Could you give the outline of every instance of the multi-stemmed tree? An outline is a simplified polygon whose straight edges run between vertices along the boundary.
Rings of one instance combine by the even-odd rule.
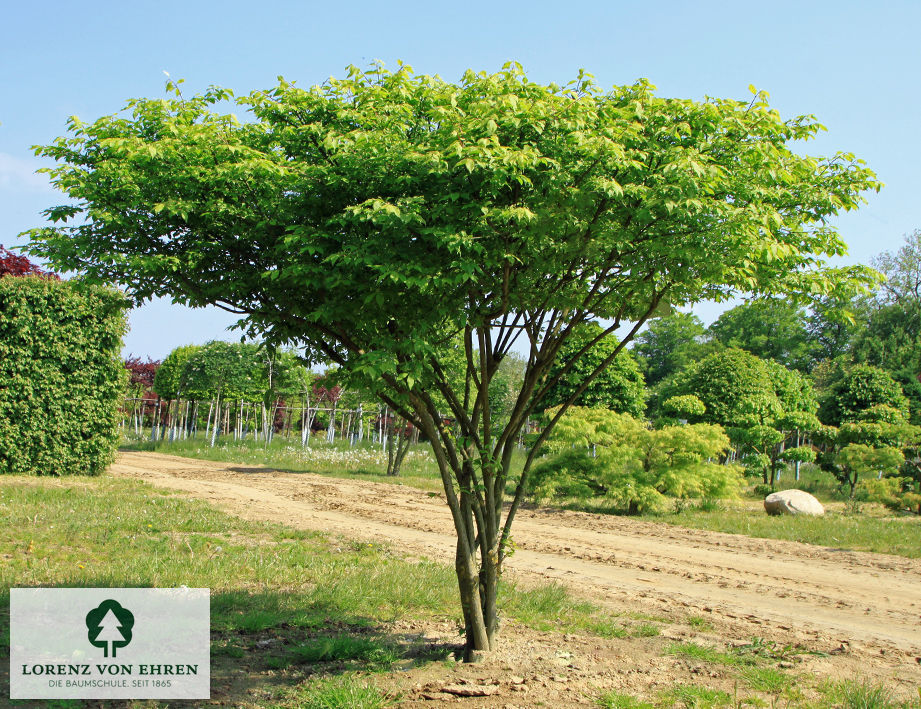
[[[170,83],[171,98],[130,101],[126,113],[87,123],[71,118],[68,134],[38,152],[59,162],[51,179],[72,201],[47,211],[63,225],[32,231],[32,252],[96,281],[120,282],[136,302],[163,294],[190,306],[214,304],[241,315],[241,326],[248,334],[317,351],[365,385],[430,439],[457,534],[455,563],[464,615],[468,660],[493,647],[497,626],[496,592],[511,529],[534,457],[557,421],[649,319],[673,306],[742,293],[834,294],[867,273],[823,268],[823,257],[844,254],[845,245],[827,220],[858,205],[862,191],[879,187],[872,172],[850,154],[817,159],[795,153],[789,144],[814,136],[821,128],[811,116],[782,120],[759,92],[748,101],[658,99],[647,81],[602,92],[584,72],[566,86],[536,84],[512,63],[496,74],[467,72],[458,83],[375,67],[307,90],[285,83],[235,99],[251,113],[245,123],[218,109],[234,95],[218,87],[187,99]],[[600,343],[616,331],[620,340],[558,408],[524,462],[510,506],[504,506],[514,447],[533,407]],[[501,429],[495,426],[490,386],[513,347],[527,354],[520,389]],[[551,378],[547,376],[563,347],[584,323],[598,320],[604,324]],[[460,340],[464,365],[459,383],[447,370]]]

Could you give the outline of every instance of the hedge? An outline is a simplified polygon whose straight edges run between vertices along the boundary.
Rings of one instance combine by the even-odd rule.
[[[0,473],[22,473],[43,475],[98,474],[113,460],[118,440],[119,404],[128,377],[119,353],[126,328],[127,301],[119,291],[34,276],[14,277],[0,277]]]

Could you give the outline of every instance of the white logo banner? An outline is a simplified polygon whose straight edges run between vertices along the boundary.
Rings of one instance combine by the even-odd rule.
[[[210,697],[210,589],[86,588],[11,588],[10,593],[10,699],[197,699]]]

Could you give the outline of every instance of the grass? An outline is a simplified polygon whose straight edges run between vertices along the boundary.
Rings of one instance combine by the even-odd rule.
[[[616,692],[612,692],[601,695],[597,703],[605,709],[655,709],[655,705],[639,700],[632,696],[627,694]]]
[[[748,658],[744,658],[737,654],[726,653],[707,646],[692,642],[672,643],[666,646],[664,654],[678,656],[697,661],[730,666],[738,666],[746,664],[753,664],[754,661]]]
[[[921,517],[878,517],[865,514],[853,515],[830,511],[820,517],[792,516],[769,516],[748,506],[723,502],[718,513],[689,509],[676,514],[657,517],[660,521],[685,527],[758,537],[802,542],[836,549],[865,551],[894,554],[910,558],[921,558]]]
[[[921,688],[918,701],[904,701],[895,699],[891,691],[884,686],[867,680],[849,680],[825,683],[819,687],[821,698],[817,701],[804,700],[795,679],[781,672],[767,668],[748,667],[741,671],[743,681],[750,689],[772,696],[768,701],[756,696],[739,696],[737,685],[733,696],[724,691],[694,684],[677,683],[658,692],[652,701],[645,701],[628,694],[619,692],[607,692],[598,697],[595,703],[605,709],[670,709],[676,707],[684,707],[688,709],[716,709],[720,707],[731,707],[737,709],[744,707],[798,707],[805,709],[921,709]]]
[[[284,703],[276,706],[295,707],[308,707],[312,709],[378,709],[393,705],[393,698],[387,696],[372,684],[352,675],[344,675],[337,677],[328,677],[309,682],[296,690],[286,694]]]
[[[776,668],[770,667],[744,667],[739,670],[739,678],[750,688],[757,691],[773,695],[789,694],[792,688],[793,682],[788,674]]]
[[[728,706],[732,705],[732,699],[728,693],[722,691],[696,685],[684,684],[677,684],[661,693],[660,698],[666,702],[666,706],[686,707],[690,709],[708,709],[718,707]]]
[[[900,701],[895,699],[889,689],[882,685],[865,680],[846,680],[841,682],[827,683],[821,688],[826,701],[842,709],[921,709],[921,688],[919,688],[919,699],[915,701]]]
[[[318,697],[363,697],[339,706],[384,706],[389,699],[373,689],[373,678],[356,676],[445,658],[460,646],[432,647],[430,641],[390,633],[389,625],[400,619],[434,619],[461,627],[454,569],[441,563],[404,561],[385,546],[349,542],[274,524],[247,522],[201,502],[185,499],[137,481],[106,477],[34,478],[0,477],[0,578],[4,586],[123,587],[204,587],[211,588],[212,686],[219,694],[233,697],[260,696],[259,706],[338,706]],[[504,617],[540,630],[592,633],[606,637],[630,635],[632,627],[591,604],[575,599],[559,584],[526,590],[508,583],[501,585],[500,607]],[[0,600],[0,656],[6,658],[9,646],[8,595]],[[0,676],[8,672],[8,663],[0,662]],[[316,673],[330,677],[329,681],[314,681]]]
[[[709,631],[713,629],[711,622],[705,618],[700,616],[689,616],[686,621],[691,627],[703,632]]]

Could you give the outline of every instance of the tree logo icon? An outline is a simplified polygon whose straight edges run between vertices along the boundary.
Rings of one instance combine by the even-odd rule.
[[[131,642],[134,617],[130,611],[124,608],[116,600],[108,599],[87,614],[86,621],[89,642],[94,646],[104,649],[104,657],[116,657],[116,649],[127,645]]]

